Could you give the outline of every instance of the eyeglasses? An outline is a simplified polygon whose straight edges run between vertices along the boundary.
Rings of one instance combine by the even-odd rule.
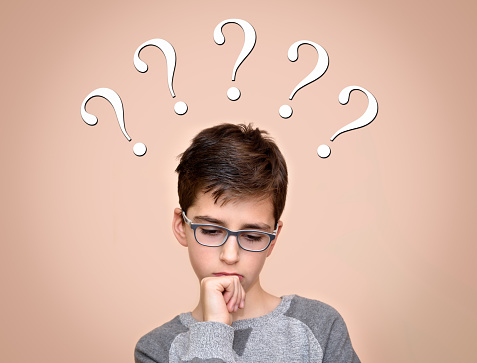
[[[218,247],[224,245],[229,236],[236,236],[239,246],[246,251],[259,252],[266,250],[274,239],[275,239],[278,227],[278,223],[275,230],[271,233],[253,230],[246,230],[232,231],[224,227],[210,224],[202,224],[192,223],[183,210],[182,215],[185,223],[189,225],[194,232],[195,239],[201,245],[209,247]]]

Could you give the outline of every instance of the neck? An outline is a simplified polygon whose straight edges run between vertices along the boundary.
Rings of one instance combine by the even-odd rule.
[[[261,286],[259,280],[246,292],[245,307],[232,314],[232,320],[234,321],[255,318],[265,315],[273,311],[279,304],[281,300],[280,298],[265,291]],[[200,301],[196,307],[192,312],[192,316],[199,321],[203,321],[202,308]]]

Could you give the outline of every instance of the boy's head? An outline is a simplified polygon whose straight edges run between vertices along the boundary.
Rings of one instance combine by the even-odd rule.
[[[187,212],[188,208],[193,205],[199,193],[211,193],[216,203],[224,204],[232,200],[251,197],[260,199],[270,198],[273,204],[275,223],[279,220],[285,205],[288,180],[286,163],[279,149],[266,131],[255,129],[250,125],[221,124],[201,131],[193,140],[189,148],[181,155],[180,162],[176,170],[178,174],[178,185],[179,203],[183,211]]]

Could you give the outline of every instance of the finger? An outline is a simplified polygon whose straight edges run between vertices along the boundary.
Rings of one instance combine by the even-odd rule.
[[[242,298],[242,290],[239,286],[238,289],[237,299],[235,303],[234,309],[235,313],[239,308],[240,303]]]
[[[243,309],[245,306],[245,298],[246,294],[244,290],[243,289],[242,287],[243,294],[242,292],[242,296],[239,306],[239,308]]]
[[[234,276],[232,279],[233,289],[234,289],[232,297],[227,305],[229,312],[233,312],[236,311],[236,305],[238,305],[240,290],[240,285],[238,277]]]
[[[245,305],[245,298],[246,294],[245,291],[241,285],[241,297],[238,308],[243,309]]]
[[[235,311],[237,311],[241,302],[243,294],[244,294],[244,290],[242,284],[241,286],[240,280],[241,279],[237,278],[237,290],[238,294],[237,295],[237,299],[235,303]]]
[[[236,282],[236,289],[237,293],[236,295],[236,299],[234,303],[234,311],[235,313],[238,309],[241,299],[242,295],[242,291],[243,289],[240,283],[240,281],[237,277]]]
[[[238,307],[239,309],[243,309],[245,305],[245,299],[246,293],[242,285],[240,283],[240,289],[241,293],[239,302],[238,303]]]
[[[223,293],[225,304],[229,304],[234,295],[235,287],[233,282],[234,281],[229,278],[227,278],[222,282],[222,286],[224,289],[224,293]]]
[[[230,298],[228,302],[226,302],[227,307],[227,311],[228,309],[229,313],[232,313],[234,309],[235,302],[237,291],[234,279],[232,276],[230,279],[230,283],[232,288],[231,290],[231,294]]]

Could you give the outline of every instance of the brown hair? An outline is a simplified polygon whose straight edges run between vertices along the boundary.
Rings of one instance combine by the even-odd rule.
[[[264,130],[254,129],[252,125],[221,124],[210,128],[205,129],[196,135],[188,149],[180,155],[180,162],[176,170],[178,174],[178,193],[180,206],[185,212],[193,204],[199,192],[211,192],[216,204],[220,198],[223,204],[240,197],[252,197],[265,198],[270,197],[273,203],[275,222],[279,220],[284,208],[286,198],[288,179],[286,163],[283,156],[275,143]]]

